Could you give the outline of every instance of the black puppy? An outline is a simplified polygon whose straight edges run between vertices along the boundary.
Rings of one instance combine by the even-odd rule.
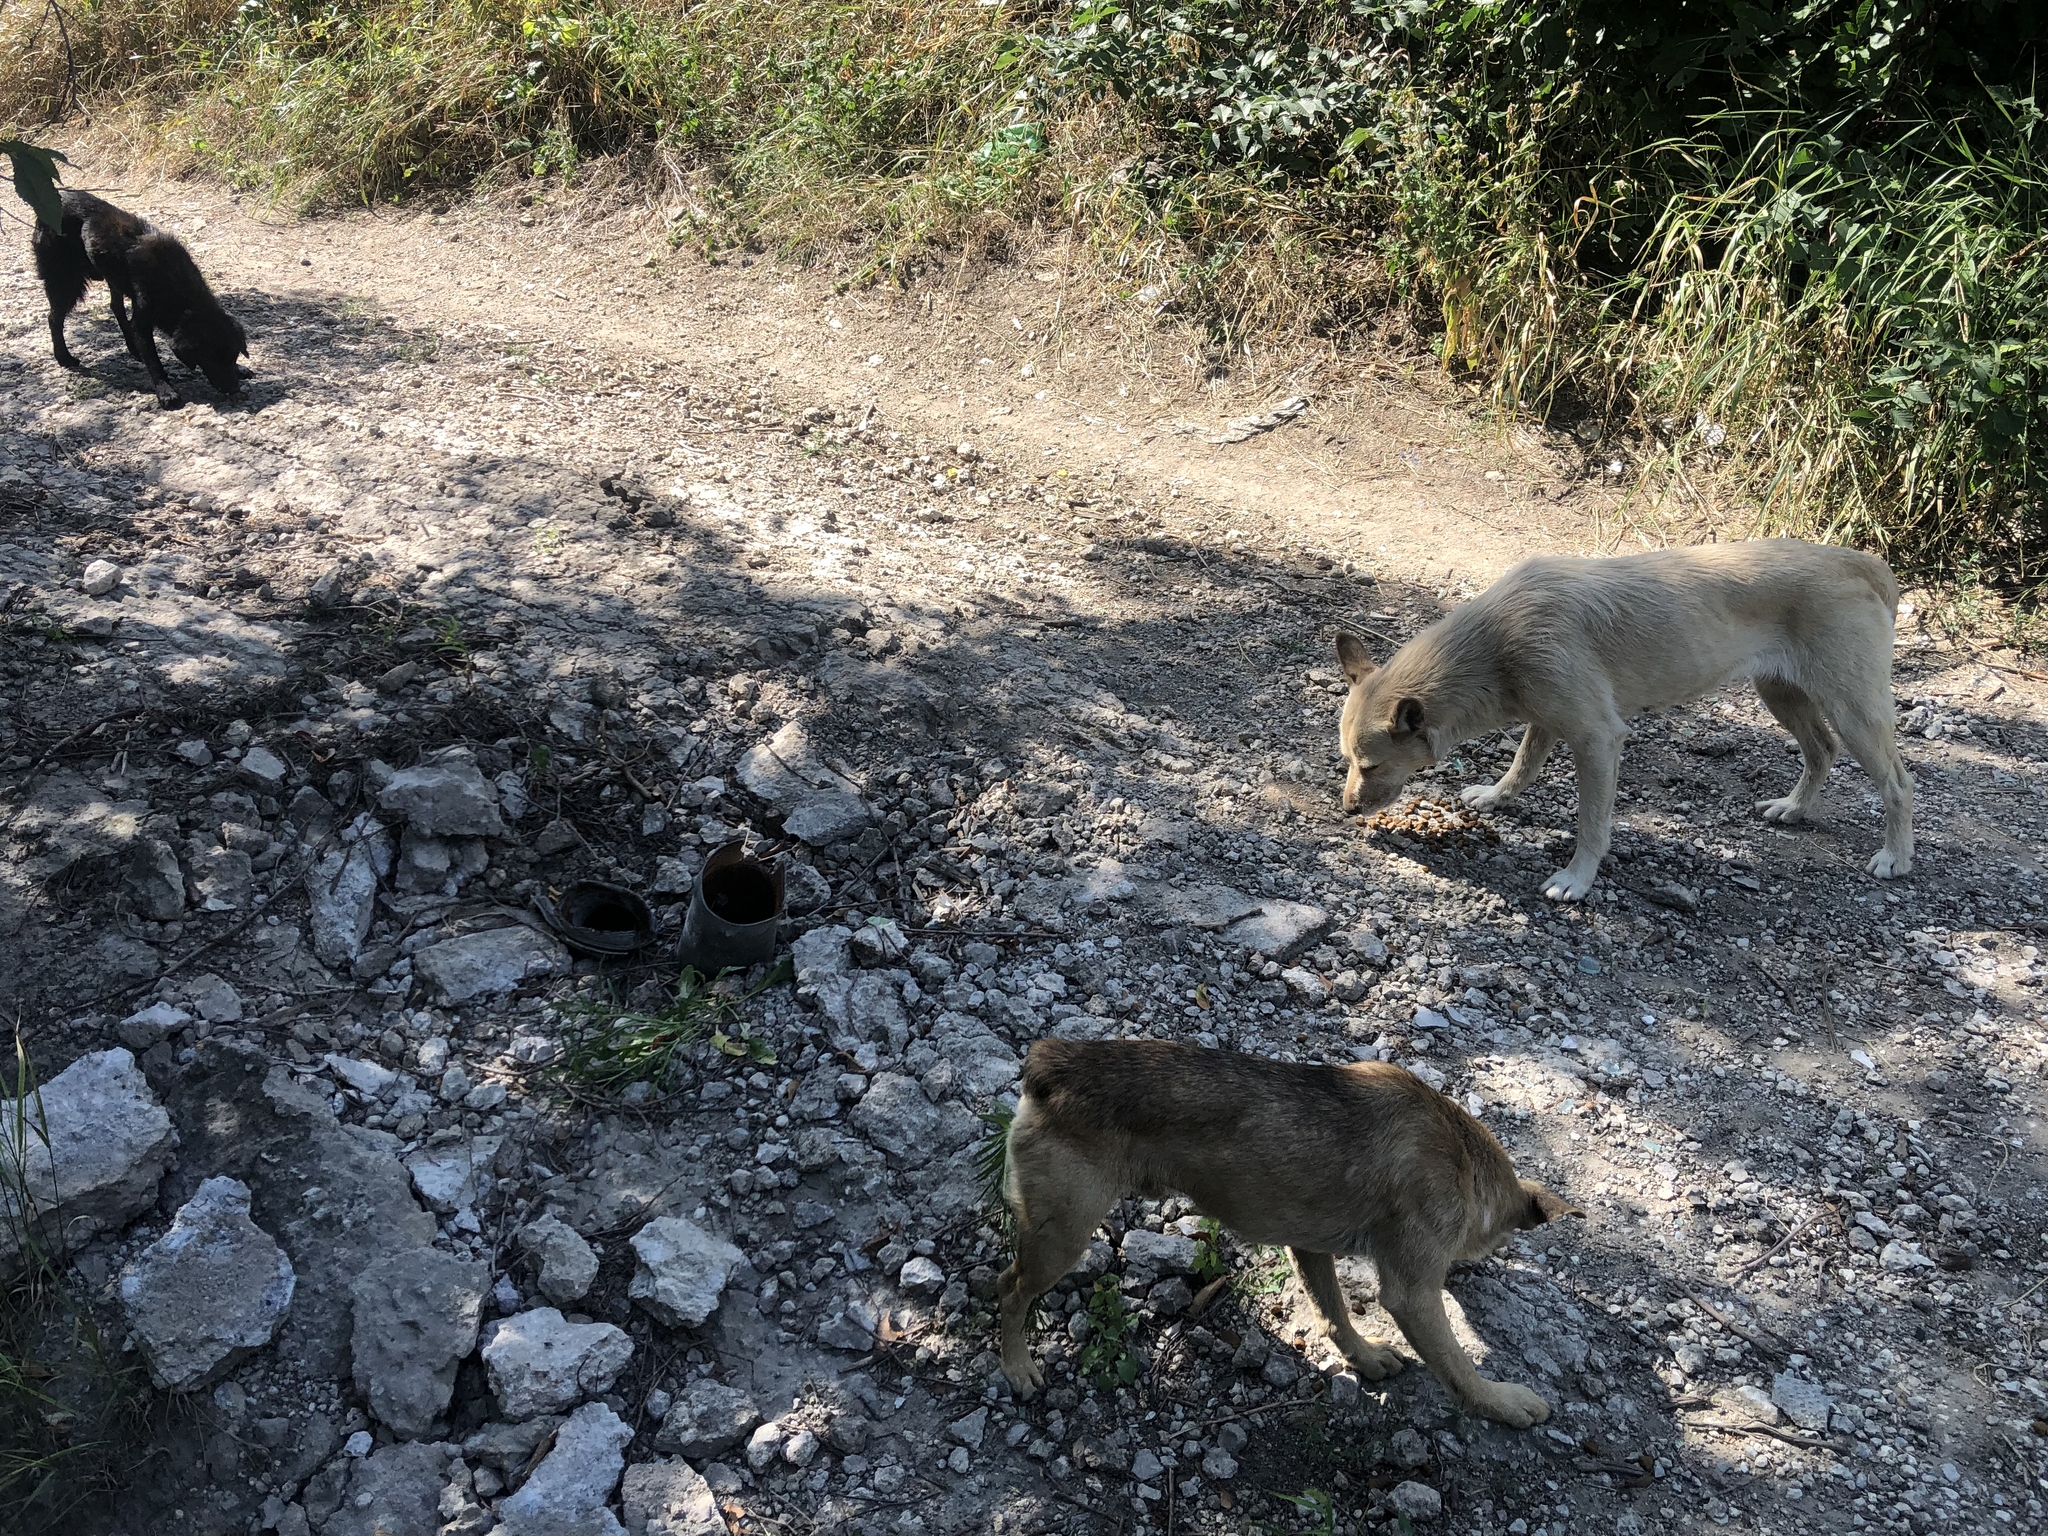
[[[64,190],[62,234],[53,234],[39,221],[31,238],[37,269],[49,302],[49,325],[56,362],[70,370],[85,371],[66,346],[65,321],[82,300],[90,280],[104,280],[109,286],[112,310],[130,353],[146,368],[161,406],[172,409],[185,403],[166,377],[153,333],[163,331],[180,361],[204,375],[222,395],[236,393],[249,373],[236,360],[248,350],[244,328],[220,307],[187,249],[175,237],[89,193]]]

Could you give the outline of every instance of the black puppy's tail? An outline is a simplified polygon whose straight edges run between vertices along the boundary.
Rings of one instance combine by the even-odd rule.
[[[31,241],[37,272],[49,302],[52,318],[61,321],[77,308],[86,293],[88,278],[86,252],[73,219],[66,217],[66,234],[56,236],[38,221]]]

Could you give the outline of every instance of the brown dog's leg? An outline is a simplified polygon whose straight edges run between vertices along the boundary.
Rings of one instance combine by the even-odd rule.
[[[1400,1354],[1387,1345],[1369,1341],[1357,1333],[1335,1272],[1334,1259],[1330,1254],[1291,1248],[1287,1249],[1301,1281],[1325,1327],[1331,1343],[1364,1380],[1378,1381],[1401,1370],[1405,1363]]]
[[[1884,683],[1879,697],[1846,699],[1835,709],[1836,723],[1847,747],[1880,791],[1885,810],[1884,842],[1879,852],[1870,859],[1866,868],[1879,879],[1906,876],[1912,869],[1914,842],[1912,823],[1915,788],[1897,744],[1895,724],[1890,711],[1889,683]]]
[[[998,1280],[1003,1372],[1017,1396],[1027,1399],[1043,1382],[1043,1374],[1031,1356],[1027,1330],[1032,1303],[1065,1276],[1086,1252],[1092,1235],[1123,1190],[1105,1181],[1083,1155],[1069,1151],[1057,1142],[1022,1131],[1013,1131],[1008,1199],[1018,1223],[1016,1257]]]
[[[1397,1279],[1383,1270],[1381,1281],[1381,1303],[1395,1319],[1412,1347],[1442,1383],[1471,1412],[1516,1429],[1525,1428],[1549,1418],[1549,1403],[1529,1388],[1483,1377],[1457,1340],[1443,1306],[1442,1276],[1421,1280]]]

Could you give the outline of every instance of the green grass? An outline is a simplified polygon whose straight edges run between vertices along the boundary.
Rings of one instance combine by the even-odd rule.
[[[63,1256],[50,1242],[36,1166],[48,1167],[48,1126],[32,1065],[17,1035],[11,1083],[0,1083],[0,1226],[17,1252],[11,1272],[0,1272],[0,1508],[9,1511],[8,1529],[30,1532],[54,1529],[106,1489],[130,1458],[123,1433],[143,1397],[140,1370],[117,1355],[76,1290]]]
[[[1208,328],[1217,350],[1358,334],[1401,310],[1429,331],[1441,362],[1512,416],[1564,417],[1645,445],[1649,490],[1754,528],[1863,543],[1911,571],[1955,574],[2011,595],[2042,581],[2048,513],[2048,247],[2048,133],[2034,89],[2041,58],[2029,0],[1757,0],[1739,11],[1680,0],[1178,0],[1014,0],[936,5],[830,0],[53,0],[65,7],[83,99],[133,112],[172,170],[202,170],[308,209],[490,180],[572,180],[591,157],[620,157],[667,209],[669,245],[714,259],[748,244],[831,265],[846,283],[916,280],[922,270],[1066,230],[1093,267],[1092,298],[1138,315],[1173,311]],[[67,98],[62,50],[39,0],[0,5],[0,131],[36,125]]]
[[[1006,1242],[1015,1239],[1015,1217],[1006,1197],[1008,1136],[1015,1112],[1010,1106],[999,1104],[993,1109],[978,1116],[987,1128],[987,1135],[975,1152],[975,1171],[984,1209],[993,1225]]]

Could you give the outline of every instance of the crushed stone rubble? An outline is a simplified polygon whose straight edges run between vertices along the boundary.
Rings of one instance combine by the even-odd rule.
[[[1,1170],[0,1271],[19,1270],[28,1232],[178,1411],[136,1430],[168,1448],[108,1496],[106,1529],[335,1536],[1132,1531],[2042,1531],[2048,1472],[2040,1112],[2044,1083],[2041,715],[1965,652],[1906,628],[1898,691],[1921,802],[1921,868],[1886,888],[1854,872],[1875,798],[1845,764],[1819,831],[1767,828],[1750,802],[1792,769],[1769,716],[1739,689],[1638,725],[1614,853],[1592,902],[1555,909],[1535,889],[1570,834],[1571,786],[1555,769],[1510,816],[1451,808],[1512,756],[1514,733],[1462,746],[1374,828],[1339,818],[1329,614],[1354,601],[1403,634],[1441,612],[1441,590],[1098,465],[1032,466],[745,380],[560,349],[590,408],[509,398],[510,336],[275,300],[259,322],[295,338],[299,385],[257,381],[245,406],[160,415],[110,387],[62,389],[26,319],[0,335],[0,997],[23,1021],[47,1132]],[[1524,1435],[1461,1417],[1423,1367],[1364,1383],[1323,1343],[1282,1255],[1240,1248],[1177,1197],[1125,1201],[1041,1310],[1046,1393],[1019,1403],[996,1370],[993,1294],[1007,1251],[982,1166],[1033,1039],[1159,1036],[1310,1061],[1397,1061],[1464,1106],[1594,1218],[1454,1276],[1455,1323],[1487,1371],[1535,1386],[1556,1411]],[[783,861],[787,908],[778,960],[678,1000],[673,952],[703,858],[736,838]],[[638,890],[657,913],[655,946],[621,962],[579,956],[549,926],[547,901],[584,877]],[[1367,1333],[1396,1337],[1364,1265],[1342,1275]]]

